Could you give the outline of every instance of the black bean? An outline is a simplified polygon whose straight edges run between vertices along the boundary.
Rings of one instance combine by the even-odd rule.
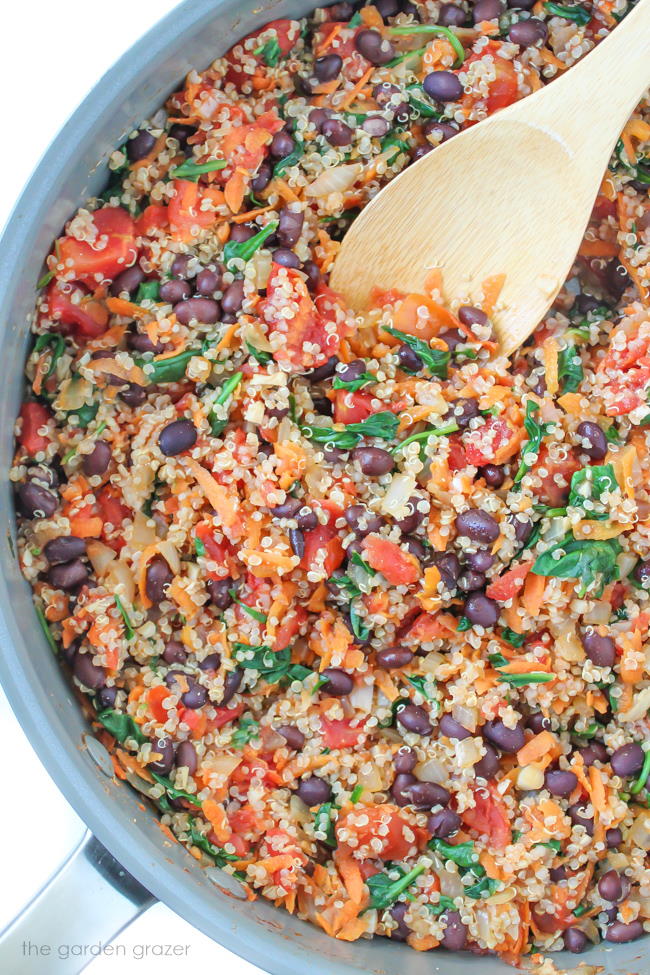
[[[187,654],[183,645],[178,641],[171,639],[166,644],[162,656],[163,660],[169,664],[184,664],[187,659]]]
[[[546,40],[548,32],[546,24],[534,16],[526,20],[521,20],[511,26],[509,30],[509,40],[523,48],[535,46]]]
[[[581,292],[576,297],[572,308],[572,312],[575,310],[578,314],[586,316],[587,315],[594,312],[605,304],[602,299],[599,299],[592,295],[587,293]]]
[[[385,20],[389,17],[395,16],[399,11],[399,5],[398,0],[376,0],[374,5],[377,10],[383,19]]]
[[[283,247],[292,248],[297,242],[301,235],[304,222],[304,212],[300,211],[296,211],[288,207],[283,207],[279,212],[279,218],[277,235],[279,241]]]
[[[20,485],[18,492],[18,499],[21,512],[28,518],[50,518],[56,511],[58,504],[58,500],[55,493],[31,481]]]
[[[583,421],[577,427],[576,432],[579,438],[581,438],[580,449],[590,457],[595,460],[600,460],[604,459],[608,451],[608,443],[605,434],[599,425],[590,421]]]
[[[317,516],[315,512],[303,506],[297,515],[295,520],[298,527],[303,531],[309,531],[315,529],[319,524]]]
[[[342,368],[337,368],[337,374],[339,379],[345,382],[353,382],[359,379],[366,371],[366,362],[362,359],[356,359],[346,364],[340,364]]]
[[[149,769],[157,774],[165,776],[171,771],[174,763],[174,750],[172,738],[166,737],[158,737],[151,740],[151,753],[160,756],[153,761],[149,763]]]
[[[581,639],[587,657],[598,667],[612,667],[616,659],[616,648],[613,639],[607,636],[601,636],[596,630],[588,628],[586,632],[582,634]]]
[[[162,430],[159,436],[158,443],[162,453],[166,456],[175,456],[188,450],[196,444],[197,432],[196,428],[191,420],[187,418],[181,418],[166,425]]]
[[[174,305],[190,297],[192,290],[188,282],[181,279],[171,279],[164,282],[160,288],[160,297],[162,301],[170,303]]]
[[[435,119],[429,119],[423,126],[423,133],[429,142],[432,142],[429,138],[431,135],[436,145],[441,144],[459,133],[459,129],[451,123],[439,121]],[[454,344],[464,344],[461,339]],[[440,337],[447,341],[442,332]]]
[[[442,581],[447,589],[455,589],[460,572],[460,563],[457,556],[452,552],[437,552],[432,555],[432,564],[436,566],[440,573]]]
[[[615,869],[610,869],[599,878],[598,885],[598,891],[601,897],[605,900],[612,903],[618,903],[624,899],[629,892],[630,884],[629,880],[625,877],[620,875]]]
[[[401,96],[401,89],[396,85],[392,83],[384,81],[375,85],[372,92],[372,96],[380,107],[384,108],[390,103],[393,96],[397,94]]]
[[[455,102],[459,100],[463,93],[463,87],[457,75],[450,71],[446,70],[438,70],[432,72],[425,76],[423,83],[423,90],[434,100],[440,102]]]
[[[488,464],[479,468],[479,473],[484,479],[487,485],[496,489],[500,488],[503,484],[505,480],[505,472],[503,466],[492,464]]]
[[[610,942],[619,944],[626,943],[636,940],[642,936],[644,932],[643,923],[638,919],[627,923],[619,921],[612,924],[608,927],[605,935],[605,939]]]
[[[438,23],[443,26],[452,27],[460,27],[464,25],[467,16],[464,10],[459,6],[453,3],[443,3],[439,9],[438,18]]]
[[[372,29],[363,29],[356,34],[354,43],[357,51],[373,65],[383,65],[392,60],[395,55],[395,47],[391,42],[383,38],[379,31]]]
[[[420,562],[428,564],[430,563],[430,557],[429,550],[425,548],[424,544],[415,536],[406,536],[403,540],[403,547]]]
[[[645,753],[641,745],[636,743],[631,743],[620,747],[613,752],[610,760],[612,769],[617,776],[624,777],[629,777],[637,775],[642,769],[644,762]]]
[[[144,279],[145,275],[141,268],[137,264],[119,273],[113,280],[110,286],[110,293],[114,296],[118,296],[125,291],[130,295],[135,292]]]
[[[103,440],[97,440],[91,453],[84,456],[82,463],[84,473],[88,476],[101,476],[107,470],[112,458],[112,450],[109,444]]]
[[[196,280],[196,291],[203,296],[212,297],[216,291],[220,289],[222,285],[222,271],[219,267],[216,269],[204,268],[198,274]]]
[[[401,807],[408,805],[411,801],[409,790],[417,781],[415,777],[412,773],[398,773],[395,778],[391,787],[391,795],[396,804]]]
[[[86,544],[84,539],[73,536],[61,536],[48,542],[43,547],[43,552],[48,562],[52,565],[59,563],[67,562],[73,559],[78,559],[84,556],[86,552]]]
[[[413,704],[407,704],[404,708],[398,709],[396,715],[398,723],[408,732],[420,735],[427,736],[432,733],[432,727],[429,720],[429,714],[423,707]]]
[[[142,404],[146,398],[146,390],[141,386],[135,383],[128,383],[125,389],[122,389],[119,394],[120,398],[129,406],[134,408]]]
[[[460,513],[456,519],[456,529],[459,535],[467,537],[472,540],[487,543],[495,542],[499,535],[499,525],[493,516],[484,510],[476,508],[471,508]]]
[[[486,580],[486,576],[481,572],[477,572],[473,570],[469,570],[461,574],[458,580],[458,588],[463,592],[471,593],[481,589],[485,586]]]
[[[358,463],[361,470],[364,474],[374,477],[383,475],[391,471],[394,466],[394,458],[390,452],[381,448],[375,447],[357,447],[352,452],[352,458]]]
[[[322,686],[322,691],[327,694],[334,697],[343,697],[350,693],[353,689],[354,683],[349,674],[338,668],[333,668],[329,667],[322,671],[321,677],[325,678],[325,682]]]
[[[317,264],[314,261],[308,260],[303,263],[301,269],[307,278],[307,285],[310,292],[314,292],[319,287],[321,280],[321,273]]]
[[[281,159],[291,154],[295,148],[295,141],[288,132],[281,130],[274,135],[270,144],[269,151],[271,156],[276,159]]]
[[[325,396],[312,395],[312,401],[314,409],[319,415],[326,416],[333,416],[333,403]]]
[[[373,138],[383,138],[390,131],[391,123],[382,116],[368,116],[363,122],[361,126],[364,131]]]
[[[244,284],[242,280],[236,280],[226,288],[222,296],[221,305],[224,313],[233,315],[240,310],[244,299]]]
[[[74,590],[88,580],[88,571],[87,567],[79,558],[73,560],[62,564],[55,565],[48,571],[48,579],[50,583],[55,589],[59,589],[70,592]]]
[[[384,523],[384,519],[380,516],[376,515],[372,512],[363,504],[356,504],[345,509],[344,514],[344,518],[349,527],[353,530],[356,535],[362,537],[369,533],[378,531]]]
[[[233,601],[230,590],[233,586],[233,580],[229,577],[222,579],[208,579],[206,582],[206,587],[211,601],[213,605],[222,610],[226,609],[231,605]]]
[[[321,131],[326,140],[333,146],[337,147],[350,146],[354,135],[354,132],[352,128],[339,119],[332,118],[324,121],[321,126]]]
[[[301,779],[297,789],[297,794],[302,801],[310,808],[327,802],[331,796],[331,787],[325,780],[315,775],[311,775]]]
[[[415,809],[425,810],[433,808],[437,806],[446,806],[449,802],[451,797],[449,791],[439,784],[431,782],[422,782],[416,781],[402,791],[408,796],[408,804],[413,805]]]
[[[105,672],[103,668],[93,663],[92,658],[92,653],[77,651],[74,656],[72,664],[72,670],[74,675],[83,686],[93,690],[98,690],[105,685]]]
[[[109,687],[100,688],[96,696],[97,708],[99,711],[107,708],[114,708],[117,696],[117,688],[113,686]]]
[[[301,264],[300,260],[295,253],[287,248],[281,247],[273,250],[272,255],[273,262],[287,268],[299,269]]]
[[[189,268],[192,257],[191,255],[183,254],[179,254],[174,259],[171,266],[171,273],[173,277],[185,279],[192,277],[190,273]]]
[[[183,325],[189,325],[192,321],[196,321],[202,324],[213,324],[219,321],[220,313],[219,303],[213,299],[204,297],[193,297],[180,301],[174,308],[174,312],[179,323]]]
[[[303,532],[301,530],[291,528],[288,533],[290,543],[293,553],[301,559],[303,558],[305,551],[305,541]]]
[[[503,6],[500,0],[479,0],[474,5],[472,12],[473,20],[475,24],[485,21],[497,19],[503,11]]]
[[[231,701],[241,684],[244,674],[242,668],[237,668],[227,673],[224,682],[224,691],[219,706],[225,706]]]
[[[409,513],[397,521],[397,525],[404,534],[412,534],[419,526],[422,522],[425,516],[423,512],[418,509],[418,505],[421,499],[417,496],[413,496],[407,501],[407,506]]]
[[[342,58],[336,54],[328,54],[323,56],[316,58],[313,64],[313,74],[320,83],[331,81],[339,75],[343,64]]]
[[[650,588],[650,560],[640,560],[633,570],[633,577],[638,584],[645,588]]]
[[[319,383],[331,377],[335,374],[337,365],[339,361],[338,356],[331,356],[327,361],[313,370],[309,373],[307,373],[305,378],[312,383]]]
[[[390,936],[391,940],[395,940],[401,942],[405,941],[412,932],[410,926],[405,922],[404,918],[409,905],[405,902],[397,902],[391,908],[389,913],[396,923],[396,927],[390,931]]]
[[[586,813],[584,803],[579,801],[575,803],[567,808],[567,813],[572,822],[576,826],[583,826],[588,836],[593,836],[594,830],[594,822],[593,817],[589,817]]]
[[[563,941],[565,949],[572,953],[582,953],[589,944],[587,936],[580,930],[574,928],[570,928],[563,933]]]
[[[549,877],[553,883],[559,883],[567,878],[567,873],[566,868],[563,864],[562,866],[549,869]]]
[[[438,336],[448,347],[452,353],[458,345],[463,345],[467,344],[467,338],[463,333],[456,329],[451,329],[441,332]]]
[[[139,161],[148,155],[156,144],[156,139],[148,130],[140,129],[134,137],[129,139],[126,144],[126,152],[128,157],[131,162]]]
[[[392,646],[379,651],[376,656],[377,664],[384,669],[395,669],[402,668],[408,665],[413,658],[413,652],[406,647],[398,646]]]
[[[290,748],[296,751],[301,751],[305,742],[305,735],[294,725],[281,725],[276,730],[285,740]]]
[[[439,730],[445,736],[453,740],[462,740],[473,737],[473,733],[468,730],[452,717],[449,713],[445,713],[441,718],[439,724]]]
[[[459,815],[448,807],[433,814],[428,818],[427,825],[429,831],[434,837],[441,838],[446,838],[458,832],[461,826],[461,820]]]
[[[185,676],[188,686],[188,690],[181,695],[181,702],[183,706],[192,710],[201,708],[206,702],[208,698],[207,690],[192,678]]]
[[[605,836],[606,844],[608,849],[616,849],[623,843],[623,835],[620,828],[610,828],[606,830]]]
[[[560,797],[567,797],[573,792],[578,783],[577,777],[572,771],[558,770],[550,770],[545,773],[544,780],[545,788],[553,795]]]
[[[405,370],[413,373],[420,371],[423,367],[423,362],[420,356],[408,345],[404,344],[399,346],[397,353],[400,367]]]
[[[494,719],[485,723],[482,728],[482,733],[484,737],[502,751],[509,754],[513,754],[520,750],[525,744],[525,739],[523,721],[519,721],[514,728],[507,727],[500,719]]]
[[[469,328],[475,325],[485,325],[488,320],[486,313],[474,306],[466,305],[468,306],[461,306],[458,311],[458,317],[462,324]],[[492,0],[485,0],[485,2],[492,2]]]
[[[190,775],[194,775],[198,766],[198,758],[195,747],[191,741],[186,740],[181,742],[176,749],[175,760],[176,767],[186,767]]]
[[[533,731],[535,735],[539,734],[543,731],[551,729],[551,721],[540,712],[536,712],[528,716],[525,723],[527,728]]]
[[[499,755],[495,748],[488,743],[485,743],[485,754],[474,766],[475,775],[488,780],[494,778],[500,769],[500,762]]]
[[[617,302],[621,298],[624,292],[630,283],[630,279],[627,271],[624,266],[620,263],[618,258],[614,258],[607,266],[605,272],[605,280],[607,289],[612,296]]]
[[[473,592],[469,596],[465,603],[464,610],[464,615],[469,619],[471,623],[487,628],[494,626],[498,621],[500,610],[497,602],[481,592]]]
[[[445,924],[445,928],[441,944],[445,948],[451,951],[460,951],[466,947],[468,933],[466,925],[462,922],[460,912],[448,910],[441,915],[441,919]]]
[[[531,520],[519,514],[512,514],[507,519],[508,523],[514,527],[516,542],[522,545],[526,543],[532,534],[533,528],[533,524]]]
[[[494,564],[495,558],[490,552],[484,550],[480,550],[474,553],[468,553],[466,556],[466,564],[472,569],[478,572],[487,572],[491,567]]]
[[[150,352],[154,354],[158,354],[164,351],[165,347],[163,343],[152,343],[148,335],[136,331],[127,333],[127,342],[130,349],[138,353],[143,354]]]
[[[407,746],[401,746],[393,757],[393,763],[396,773],[400,774],[411,773],[417,763],[417,756],[413,750]]]
[[[169,130],[169,135],[178,141],[182,148],[187,148],[187,143],[190,137],[196,133],[195,127],[186,124],[178,123],[174,123]]]
[[[146,570],[146,576],[145,587],[147,598],[155,605],[157,605],[166,598],[166,590],[173,579],[173,574],[167,562],[162,555],[156,555],[150,561]]]
[[[199,662],[198,666],[201,671],[206,672],[215,672],[220,668],[221,662],[221,657],[219,653],[215,652],[210,654],[209,654]]]

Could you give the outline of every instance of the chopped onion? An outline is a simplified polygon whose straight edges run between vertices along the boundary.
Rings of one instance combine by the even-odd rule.
[[[135,595],[135,581],[130,568],[122,559],[112,562],[107,572],[106,581],[112,590],[120,588],[121,592],[119,594],[124,596],[128,602],[132,602]]]
[[[310,184],[306,187],[305,194],[309,197],[326,197],[333,193],[344,193],[353,186],[363,169],[362,164],[346,164],[327,169]]]
[[[455,898],[463,895],[464,890],[464,886],[458,872],[451,873],[445,869],[439,870],[440,888],[440,893],[448,897]]]
[[[63,380],[58,394],[53,404],[55,409],[68,412],[79,409],[92,399],[93,386],[90,381],[76,375],[74,378]]]
[[[101,578],[104,574],[111,562],[117,558],[116,554],[113,549],[101,542],[93,539],[88,539],[86,546],[86,551],[90,562],[97,576]]]
[[[176,548],[169,540],[161,541],[158,547],[158,550],[165,559],[175,575],[180,575],[181,563],[180,556]]]
[[[409,510],[407,506],[408,502],[416,487],[416,480],[414,476],[404,473],[400,473],[393,476],[389,487],[380,504],[380,509],[384,514],[397,519],[401,519],[407,515]]]
[[[633,826],[629,829],[628,838],[633,845],[644,851],[650,849],[650,811],[642,809],[637,813]]]
[[[573,623],[567,622],[556,636],[554,648],[556,654],[564,660],[570,663],[579,662],[585,659],[585,652],[581,642],[577,634]]]
[[[623,722],[633,722],[642,719],[650,709],[650,687],[646,687],[635,695],[632,707],[626,711],[618,711],[618,719]]]
[[[448,776],[444,765],[436,759],[431,758],[417,764],[414,769],[417,778],[422,781],[442,784],[447,781]]]
[[[372,712],[373,692],[373,684],[361,683],[363,684],[356,685],[352,691],[348,696],[348,700],[355,710],[359,710],[366,714]]]
[[[137,511],[134,515],[130,541],[131,547],[138,550],[142,550],[146,548],[150,545],[155,544],[157,540],[155,525],[149,522],[152,521],[141,511]]]
[[[452,709],[452,716],[455,720],[469,731],[474,732],[477,726],[477,709],[468,707],[464,705],[455,704]]]
[[[444,662],[444,658],[442,654],[435,651],[432,651],[422,658],[420,666],[423,671],[428,674],[434,674],[437,672]]]
[[[478,739],[472,738],[468,738],[456,742],[455,746],[456,758],[459,767],[464,769],[473,766],[481,759],[483,752],[481,743]]]

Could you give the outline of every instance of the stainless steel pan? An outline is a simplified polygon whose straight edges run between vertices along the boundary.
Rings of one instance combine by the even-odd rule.
[[[0,403],[0,515],[4,523],[0,547],[3,571],[0,580],[0,677],[16,715],[55,782],[92,832],[57,876],[0,940],[0,970],[7,975],[78,972],[79,959],[25,958],[20,944],[27,938],[49,945],[106,942],[157,897],[214,939],[274,975],[293,975],[309,966],[316,975],[351,975],[362,972],[390,975],[422,975],[441,970],[446,975],[504,975],[509,969],[497,960],[441,952],[420,953],[382,939],[349,943],[336,941],[260,899],[250,904],[222,878],[215,884],[180,845],[169,843],[157,827],[153,809],[143,809],[140,797],[104,772],[83,741],[88,729],[60,667],[45,642],[34,613],[29,587],[22,578],[12,549],[13,499],[7,473],[12,457],[12,428],[22,396],[23,366],[36,281],[53,240],[68,217],[89,196],[101,190],[107,178],[107,158],[138,121],[152,113],[177,86],[191,66],[205,66],[247,32],[277,17],[302,15],[314,5],[308,0],[256,3],[252,0],[187,0],[143,37],[103,78],[61,132],[41,162],[18,203],[0,245],[0,328],[5,375]],[[647,941],[594,949],[580,960],[604,967],[605,973],[648,972]],[[557,964],[572,968],[579,959],[561,955]]]

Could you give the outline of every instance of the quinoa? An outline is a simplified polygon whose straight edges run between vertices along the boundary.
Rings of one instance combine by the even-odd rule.
[[[648,712],[650,708],[650,499],[647,478],[650,372],[650,105],[643,100],[620,135],[573,269],[548,316],[510,361],[498,352],[499,295],[487,281],[478,307],[466,307],[435,272],[420,296],[377,290],[373,307],[359,315],[327,286],[340,241],[358,211],[400,170],[460,130],[546,83],[592,49],[627,11],[626,3],[538,4],[473,24],[471,4],[463,28],[439,28],[437,2],[382,18],[376,7],[319,9],[303,21],[277,20],[239,42],[205,71],[191,70],[183,86],[111,156],[107,191],[73,215],[52,250],[39,290],[11,478],[17,493],[19,559],[41,621],[95,727],[128,782],[152,799],[163,823],[203,864],[221,867],[255,891],[344,941],[385,935],[424,951],[438,947],[496,954],[513,963],[542,951],[632,940],[650,928]]]

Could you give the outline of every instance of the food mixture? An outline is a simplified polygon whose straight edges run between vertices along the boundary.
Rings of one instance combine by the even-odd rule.
[[[344,941],[383,935],[422,951],[436,948],[498,954],[510,963],[552,948],[580,952],[600,941],[630,942],[650,930],[650,746],[650,481],[650,106],[641,104],[621,133],[573,270],[552,311],[511,361],[499,355],[496,333],[502,278],[489,278],[476,305],[444,291],[444,270],[432,269],[422,295],[375,289],[373,307],[361,316],[328,287],[328,274],[347,226],[388,180],[443,141],[557,77],[602,40],[630,8],[627,1],[419,3],[380,0],[359,9],[342,2],[299,21],[276,20],[245,38],[203,72],[198,71],[110,157],[110,187],[75,214],[54,246],[39,288],[15,457],[19,558],[48,641],[70,671],[81,702],[113,758],[115,771],[156,803],[163,831],[206,866],[215,864],[264,897]],[[480,201],[468,201],[469,214],[480,220]]]

